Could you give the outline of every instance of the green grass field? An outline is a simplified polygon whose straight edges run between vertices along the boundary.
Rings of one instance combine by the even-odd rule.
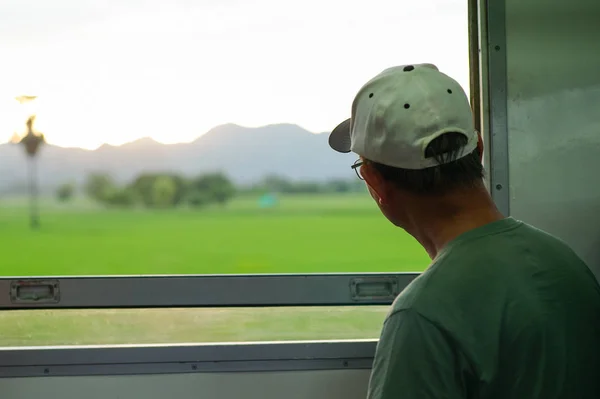
[[[26,203],[20,200],[0,200],[0,238],[3,243],[3,260],[0,266],[0,276],[61,275],[295,273],[422,271],[429,262],[426,254],[414,239],[385,221],[368,194],[348,196],[283,197],[275,209],[259,209],[255,198],[238,199],[225,208],[212,208],[199,211],[184,209],[159,211],[137,210],[102,210],[84,202],[62,205],[47,200],[42,206],[40,231],[30,231],[28,224]],[[385,307],[372,308],[238,309],[130,310],[24,311],[0,313],[0,346],[239,341],[376,338],[386,311]]]

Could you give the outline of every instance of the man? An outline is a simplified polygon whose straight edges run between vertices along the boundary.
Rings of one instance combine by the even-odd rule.
[[[482,162],[483,142],[475,128],[468,98],[458,83],[429,64],[395,67],[386,70],[363,86],[353,102],[351,118],[338,126],[329,138],[330,146],[340,152],[354,152],[361,157],[352,167],[359,170],[372,196],[387,219],[413,236],[424,248],[432,259],[431,265],[398,296],[386,319],[376,353],[368,394],[370,399],[456,399],[460,398],[545,399],[600,399],[600,288],[587,266],[565,243],[540,230],[512,218],[505,218],[495,206],[484,184]]]

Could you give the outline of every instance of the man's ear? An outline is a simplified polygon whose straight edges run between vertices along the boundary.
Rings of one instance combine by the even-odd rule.
[[[386,200],[387,196],[385,194],[385,187],[383,179],[379,172],[370,164],[367,162],[361,166],[361,173],[368,187],[370,192],[373,197],[379,204],[383,204]]]
[[[480,132],[477,132],[478,138],[477,148],[479,152],[480,160],[481,163],[483,161],[484,147],[482,136]]]

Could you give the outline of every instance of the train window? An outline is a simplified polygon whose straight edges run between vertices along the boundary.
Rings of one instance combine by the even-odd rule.
[[[350,167],[356,157],[331,151],[327,144],[327,132],[349,116],[352,98],[365,81],[389,66],[411,63],[432,63],[457,80],[469,93],[468,3],[463,0],[374,0],[369,3],[337,0],[177,1],[122,1],[56,0],[51,4],[40,0],[4,2],[0,7],[0,49],[3,61],[0,77],[0,135],[7,144],[0,145],[0,229],[3,246],[0,268],[0,306],[14,305],[16,277],[51,279],[67,277],[147,276],[421,272],[430,262],[425,252],[412,237],[387,223]],[[83,309],[28,309],[0,313],[0,345],[51,345],[71,342],[92,343],[162,342],[216,339],[225,327],[238,323],[242,327],[230,337],[237,340],[290,339],[377,336],[384,307],[340,309],[332,319],[333,308],[308,308],[294,312],[294,322],[286,322],[287,312],[260,307],[249,310],[211,308],[168,310],[138,308],[173,305],[168,292],[151,304],[144,302],[136,309]],[[290,327],[308,325],[321,316],[324,324],[314,330]],[[272,334],[259,328],[278,324],[288,327]],[[79,288],[80,299],[88,292]]]

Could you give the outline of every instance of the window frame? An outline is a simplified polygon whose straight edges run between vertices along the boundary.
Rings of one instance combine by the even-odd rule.
[[[390,305],[398,293],[417,277],[420,273],[367,273],[361,274],[266,274],[244,275],[194,275],[134,276],[53,277],[0,278],[0,310],[98,308],[211,307],[335,306]],[[55,290],[50,301],[36,300],[25,302],[15,300],[17,290],[32,285]],[[360,295],[362,287],[381,289],[382,295],[378,296]]]
[[[506,217],[510,216],[508,123],[507,62],[506,13],[506,0],[469,0],[470,45],[471,93],[475,122],[482,134],[485,145],[484,158],[484,166],[486,170],[486,179],[491,196],[499,210]],[[477,23],[477,30],[472,26]]]

